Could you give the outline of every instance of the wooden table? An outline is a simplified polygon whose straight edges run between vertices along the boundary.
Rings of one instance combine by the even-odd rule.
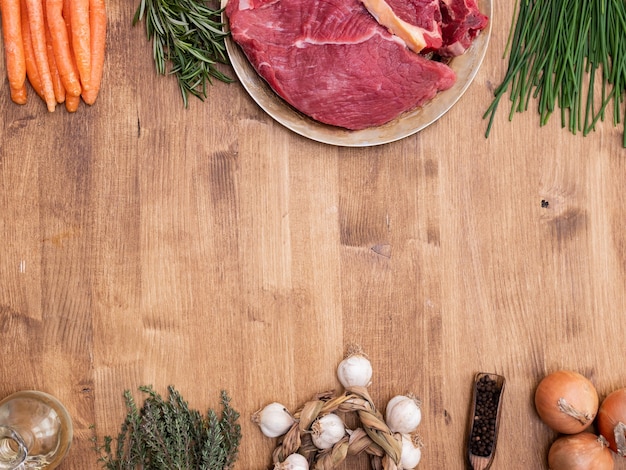
[[[336,147],[301,138],[270,119],[237,84],[214,84],[205,103],[195,100],[184,110],[174,78],[156,77],[142,27],[131,27],[136,2],[109,1],[109,42],[103,89],[96,105],[71,115],[60,109],[50,115],[35,97],[22,107],[10,103],[6,78],[1,82],[0,176],[0,397],[21,389],[41,389],[64,401],[74,419],[75,440],[62,470],[98,469],[90,437],[117,433],[125,414],[122,391],[150,383],[161,393],[172,383],[195,408],[219,407],[219,391],[226,388],[241,416],[243,438],[238,469],[268,469],[273,445],[249,420],[252,411],[275,399],[294,409],[318,392],[338,387],[334,371],[348,343],[361,343],[374,365],[371,393],[381,409],[391,396],[410,391],[423,398],[424,455],[420,469],[463,469],[472,376],[478,371],[499,372],[507,378],[500,438],[494,469],[547,469],[546,453],[554,435],[539,421],[533,406],[533,392],[542,375],[560,368],[576,369],[593,380],[601,396],[626,384],[626,321],[625,154],[621,146],[622,129],[607,122],[587,138],[561,130],[557,116],[542,128],[534,111],[516,115],[510,124],[506,104],[499,111],[491,136],[486,140],[482,116],[507,65],[502,58],[515,1],[509,0],[495,4],[492,38],[485,62],[467,93],[445,117],[417,135],[386,145],[363,148]],[[368,469],[364,456],[343,466],[347,469]]]

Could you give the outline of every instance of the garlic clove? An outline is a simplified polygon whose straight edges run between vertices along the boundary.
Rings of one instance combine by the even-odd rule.
[[[309,470],[309,464],[307,459],[303,455],[296,453],[291,454],[281,463],[276,464],[274,468],[276,470]]]
[[[412,395],[397,395],[388,402],[385,415],[385,421],[391,431],[395,433],[410,434],[416,430],[421,421],[421,404],[419,400]]]
[[[318,449],[328,449],[332,447],[343,438],[346,433],[344,422],[339,416],[333,413],[329,413],[315,420],[311,427],[311,435],[313,443]]]
[[[372,372],[372,364],[360,348],[354,348],[349,351],[347,355],[340,363],[337,369],[337,377],[344,388],[354,387],[357,386],[367,387],[371,384]]]
[[[410,436],[406,434],[402,434],[402,446],[400,462],[400,468],[408,470],[414,469],[420,463],[422,452],[421,453],[422,444],[421,439],[417,436]]]
[[[291,427],[295,423],[294,419],[286,408],[280,403],[275,402],[267,405],[262,409],[255,412],[252,416],[252,421],[259,426],[262,432],[266,437],[273,438],[284,435]]]

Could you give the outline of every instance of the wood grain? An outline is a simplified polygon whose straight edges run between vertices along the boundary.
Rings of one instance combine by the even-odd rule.
[[[149,383],[162,393],[171,383],[199,410],[219,406],[219,390],[227,389],[240,413],[244,436],[238,468],[253,470],[270,468],[272,445],[249,420],[251,413],[272,400],[294,409],[316,393],[337,387],[335,369],[348,343],[361,343],[375,366],[371,393],[381,409],[394,393],[415,392],[424,402],[422,469],[463,469],[472,377],[479,371],[503,374],[507,381],[494,469],[547,469],[547,450],[555,435],[540,423],[531,403],[534,389],[542,375],[559,368],[575,369],[591,378],[602,396],[626,384],[623,356],[626,267],[625,151],[620,146],[622,129],[606,122],[591,136],[571,135],[554,119],[541,128],[533,110],[508,120],[505,106],[499,111],[491,136],[485,140],[482,116],[506,67],[503,54],[514,1],[496,4],[492,38],[485,62],[469,90],[445,117],[418,134],[398,142],[370,148],[340,148],[309,141],[273,122],[237,84],[214,84],[205,103],[195,100],[184,110],[175,80],[156,76],[142,28],[132,28],[133,2],[110,2],[107,53],[102,92],[96,104],[71,115],[60,109],[50,115],[34,93],[24,107],[11,104],[7,80],[0,82],[0,363],[0,397],[21,389],[41,389],[64,401],[75,422],[76,438],[62,470],[98,469],[89,438],[117,432],[124,416],[122,392]],[[369,468],[363,456],[343,465],[352,470]]]

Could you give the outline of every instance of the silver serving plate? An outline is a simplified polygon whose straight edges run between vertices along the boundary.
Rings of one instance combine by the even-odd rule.
[[[396,141],[417,133],[442,117],[461,97],[470,85],[479,69],[485,56],[492,30],[492,0],[479,0],[478,5],[481,12],[489,17],[488,25],[478,36],[465,54],[454,58],[449,64],[457,76],[457,81],[451,88],[442,92],[423,106],[404,113],[390,122],[380,126],[354,131],[332,126],[316,121],[300,112],[284,101],[256,72],[241,49],[229,36],[226,40],[226,47],[231,63],[240,82],[255,102],[276,121],[296,133],[315,141],[338,146],[355,147],[375,146]],[[226,15],[222,14],[223,23],[228,25]],[[222,0],[223,8],[229,0]]]

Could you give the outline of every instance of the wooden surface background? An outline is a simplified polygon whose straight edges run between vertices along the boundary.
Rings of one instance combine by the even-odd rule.
[[[502,58],[515,1],[495,2],[491,43],[483,65],[470,89],[444,118],[417,135],[392,144],[368,148],[339,148],[307,140],[274,123],[237,84],[215,84],[206,103],[195,100],[184,110],[174,78],[156,77],[143,28],[130,26],[137,2],[109,1],[109,38],[103,89],[96,105],[71,115],[60,109],[50,115],[37,97],[20,107],[11,103],[3,62],[0,66],[0,328],[0,397],[21,389],[38,389],[54,394],[66,404],[75,422],[75,440],[62,470],[98,469],[90,438],[117,432],[125,414],[121,392],[149,383],[162,393],[172,383],[195,408],[219,407],[219,391],[226,388],[241,416],[243,436],[238,469],[268,469],[273,445],[249,420],[251,413],[272,400],[294,409],[316,393],[339,386],[334,371],[348,343],[360,343],[372,359],[375,374],[370,392],[381,408],[392,395],[412,391],[424,400],[422,469],[462,469],[472,378],[477,371],[498,372],[508,379],[495,469],[547,469],[546,453],[554,434],[539,422],[533,407],[533,390],[543,374],[565,367],[590,376],[602,396],[626,383],[625,338],[626,220],[626,155],[621,146],[622,129],[607,122],[587,138],[561,130],[557,116],[541,129],[533,110],[508,120],[506,103],[500,108],[492,135],[485,140],[483,114],[507,64]],[[353,470],[369,468],[362,457],[342,467]]]

